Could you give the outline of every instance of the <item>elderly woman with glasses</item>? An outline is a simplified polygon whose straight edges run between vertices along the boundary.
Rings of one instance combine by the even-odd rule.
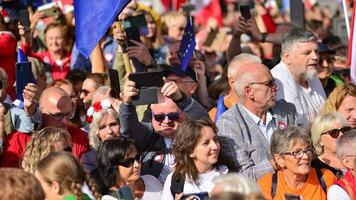
[[[347,200],[355,199],[356,195],[356,137],[356,129],[348,131],[341,135],[337,142],[337,154],[340,159],[342,163],[347,169],[347,170],[343,178],[336,181],[329,189],[327,195],[328,199]]]
[[[316,117],[311,127],[311,136],[315,152],[317,156],[312,162],[312,167],[319,169],[328,169],[333,172],[336,176],[341,177],[342,173],[341,169],[345,169],[343,165],[336,155],[336,143],[339,137],[346,131],[351,129],[351,128],[345,118],[340,114],[336,112],[332,112],[330,113],[322,114]]]
[[[332,185],[336,178],[329,170],[325,169],[318,170],[311,167],[311,163],[313,154],[313,150],[311,140],[309,134],[303,129],[296,127],[290,127],[278,130],[273,133],[271,141],[271,153],[275,162],[279,168],[274,174],[270,173],[262,177],[258,182],[261,188],[263,194],[266,199],[288,199],[290,198],[301,199],[326,200],[326,190]]]
[[[140,175],[141,171],[141,166],[140,155],[134,141],[130,139],[122,138],[105,140],[100,147],[98,153],[97,162],[100,175],[105,185],[109,190],[101,200],[134,199],[150,200],[152,199],[157,200],[161,199],[162,184],[154,177],[150,175]]]

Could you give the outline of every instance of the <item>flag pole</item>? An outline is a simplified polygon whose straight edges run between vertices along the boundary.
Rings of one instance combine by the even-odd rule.
[[[348,14],[346,3],[346,1],[344,0],[342,0],[342,3],[344,15],[346,26],[347,33],[348,37],[349,40],[350,38],[350,24]]]

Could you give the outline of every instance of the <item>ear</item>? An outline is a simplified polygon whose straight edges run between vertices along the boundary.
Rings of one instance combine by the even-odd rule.
[[[191,84],[190,92],[192,96],[193,95],[197,89],[198,85],[198,83],[195,83]]]
[[[54,181],[51,183],[51,187],[54,192],[59,195],[61,195],[63,192],[58,182],[56,181]]]
[[[254,99],[254,93],[251,87],[252,86],[245,86],[244,89],[245,96],[249,99]]]
[[[290,65],[292,57],[291,58],[291,54],[288,50],[287,52],[284,52],[282,56],[283,60],[283,61],[286,65]]]
[[[234,84],[235,80],[233,78],[229,78],[228,81],[229,85],[231,89],[234,89]]]
[[[348,169],[352,169],[353,167],[353,159],[349,157],[344,156],[342,159],[342,164]],[[355,168],[354,170],[356,170]]]
[[[284,168],[285,166],[285,161],[284,157],[278,154],[276,154],[272,157],[274,157],[274,159],[278,165],[279,167]]]

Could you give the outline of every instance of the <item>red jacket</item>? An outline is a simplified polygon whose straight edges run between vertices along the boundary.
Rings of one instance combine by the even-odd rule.
[[[26,146],[31,139],[31,135],[15,131],[4,138],[3,152],[0,159],[0,167],[15,167],[20,168],[26,148]],[[70,134],[72,138],[72,152],[74,156],[80,160],[83,154],[89,150],[89,144],[87,136],[85,132],[78,128],[70,126],[69,125],[67,129]]]
[[[65,52],[65,58],[61,61],[63,62],[61,65],[61,66],[57,64],[54,58],[52,58],[52,57],[48,51],[44,52],[37,53],[33,53],[29,44],[23,44],[22,42],[21,46],[21,50],[22,48],[26,55],[38,58],[38,59],[44,63],[49,65],[51,67],[52,75],[54,80],[61,79],[65,79],[66,74],[71,70],[70,66],[71,56],[70,52]]]
[[[348,170],[342,179],[336,180],[335,183],[336,184],[340,186],[342,188],[348,193],[348,192],[345,185],[345,182],[346,180],[351,187],[355,198],[356,196],[356,180],[354,176],[352,174],[350,170]]]
[[[17,42],[15,37],[11,32],[5,31],[0,31],[0,67],[4,69],[7,74],[8,78],[8,90],[7,90],[11,97],[14,99],[16,94],[15,90],[13,86],[15,81],[15,73],[16,53],[16,48]]]

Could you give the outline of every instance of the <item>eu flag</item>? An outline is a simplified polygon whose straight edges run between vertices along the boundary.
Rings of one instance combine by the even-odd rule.
[[[74,8],[76,41],[76,46],[81,54],[88,59],[91,53],[102,37],[118,16],[130,1],[131,0],[74,0]]]
[[[224,104],[224,96],[222,95],[220,95],[217,103],[217,109],[214,121],[217,122],[218,118],[227,110],[226,106]]]
[[[184,32],[180,46],[178,56],[181,61],[181,63],[182,71],[186,71],[188,64],[192,56],[195,48],[196,43],[195,38],[194,29],[192,24],[192,20],[188,20],[187,24],[185,28]]]

